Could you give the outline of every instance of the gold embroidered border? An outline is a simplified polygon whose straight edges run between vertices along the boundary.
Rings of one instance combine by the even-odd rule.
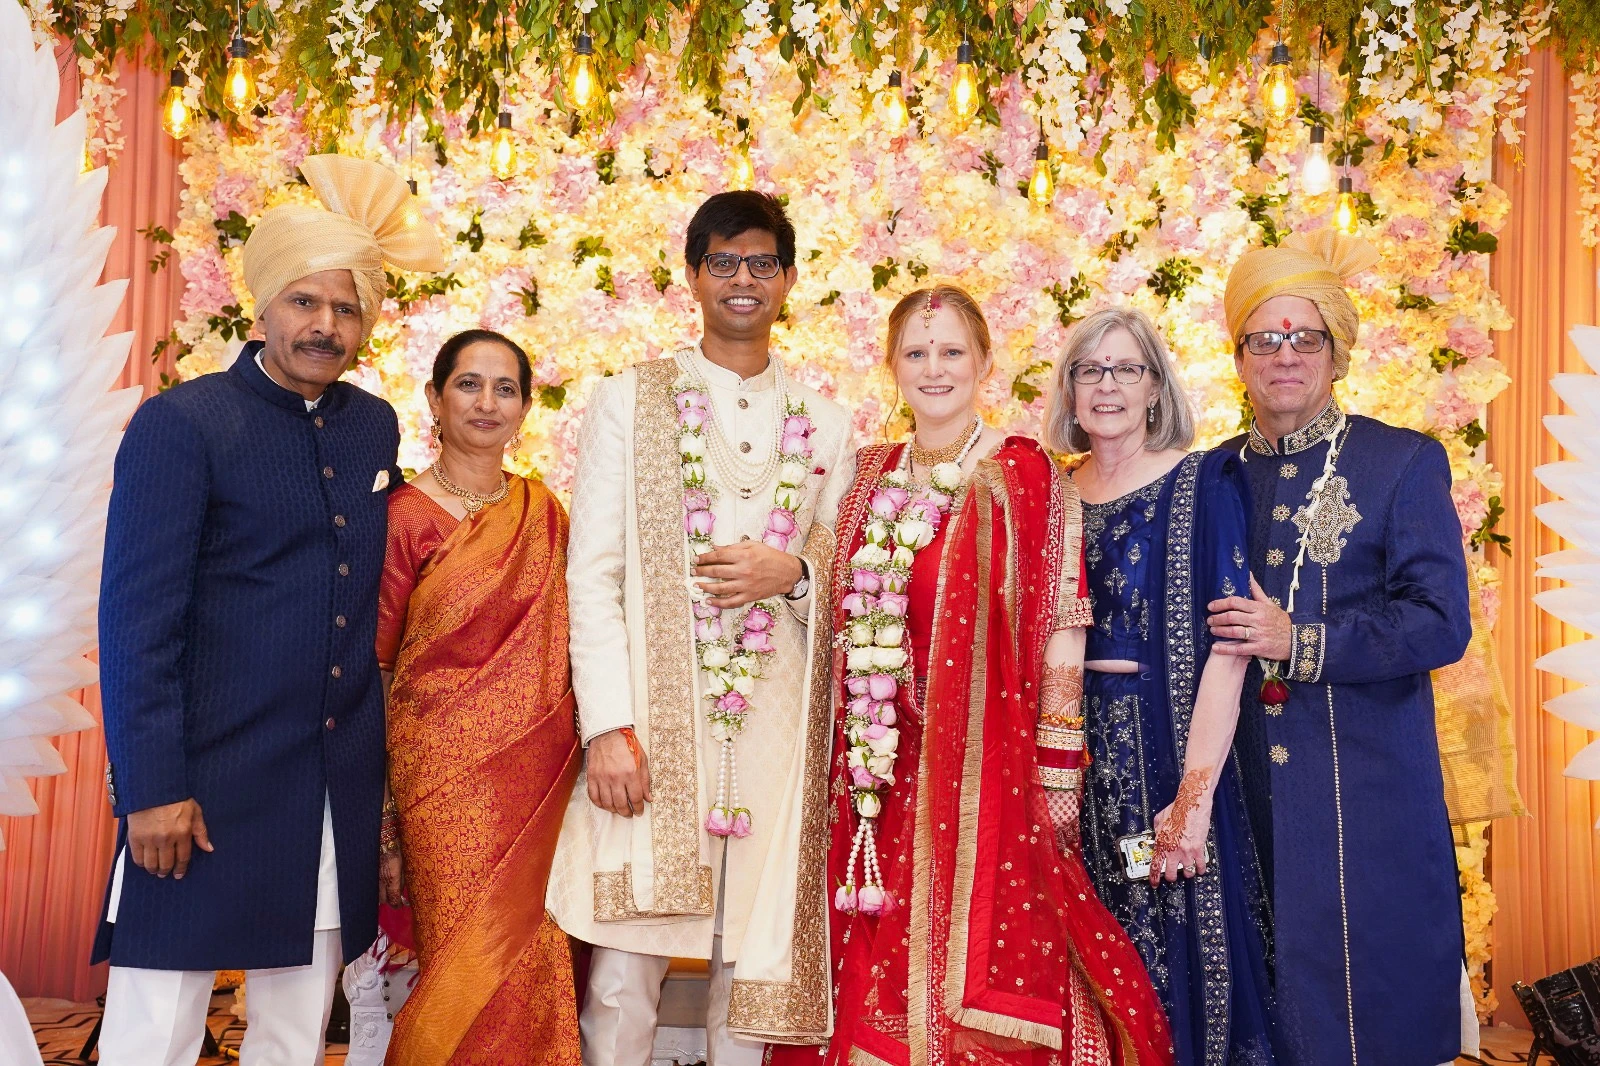
[[[703,890],[700,857],[700,799],[699,756],[695,717],[697,664],[694,657],[686,579],[687,555],[683,532],[681,476],[673,383],[681,371],[676,359],[666,358],[635,366],[634,461],[636,517],[643,582],[650,768],[652,789],[651,826],[654,873],[652,914],[714,915],[714,904]]]
[[[1004,476],[997,463],[984,459],[974,479],[973,518],[978,522],[976,540],[977,567],[972,666],[968,692],[967,725],[960,788],[960,818],[953,877],[951,924],[947,942],[943,997],[944,1010],[953,1022],[965,1027],[1058,1050],[1062,1049],[1062,1029],[963,1005],[963,991],[967,966],[971,903],[975,876],[987,687],[987,658],[993,526],[991,518],[995,502],[1005,506]],[[1008,567],[1017,547],[1007,508]],[[1007,574],[1004,599],[1008,606],[1014,602],[1014,570]]]
[[[1078,586],[1081,566],[1083,529],[1081,496],[1074,482],[1058,466],[1052,469],[1053,476],[1051,512],[1063,529],[1060,561],[1057,567],[1057,592],[1054,620],[1055,630],[1093,625],[1092,602]]]
[[[1088,596],[1065,601],[1058,605],[1053,626],[1057,630],[1089,626],[1093,624],[1092,601]],[[1072,581],[1076,585],[1076,576]]]
[[[809,562],[813,584],[808,638],[810,657],[800,839],[791,943],[791,975],[787,982],[733,980],[728,1011],[728,1026],[741,1033],[783,1043],[817,1043],[830,1035],[826,862],[830,837],[827,824],[829,757],[833,720],[832,605],[832,561],[836,550],[833,531],[819,523],[812,523],[801,555]]]
[[[1289,680],[1307,683],[1318,683],[1323,669],[1325,653],[1325,626],[1321,622],[1292,625],[1291,653],[1288,668]]]
[[[624,921],[633,919],[676,916],[684,911],[639,910],[635,905],[635,897],[632,880],[632,863],[625,863],[621,871],[603,871],[594,873],[595,917],[596,922]],[[715,903],[712,868],[701,864],[698,868],[698,906],[704,911],[714,911]]]
[[[858,1047],[852,1047],[849,1052],[849,1061],[852,1066],[894,1066],[890,1063]]]

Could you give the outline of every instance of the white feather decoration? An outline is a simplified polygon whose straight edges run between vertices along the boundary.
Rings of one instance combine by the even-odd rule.
[[[1546,416],[1545,427],[1574,459],[1540,466],[1533,471],[1536,478],[1562,500],[1534,508],[1539,519],[1574,547],[1540,557],[1537,576],[1567,581],[1568,585],[1539,593],[1533,598],[1540,607],[1563,623],[1600,638],[1600,376],[1600,326],[1575,326],[1569,334],[1577,350],[1594,373],[1555,375],[1551,385],[1574,414]],[[1536,668],[1587,686],[1545,702],[1545,709],[1568,723],[1590,730],[1600,730],[1600,639],[1587,639],[1554,650],[1537,659]],[[1600,781],[1600,740],[1582,749],[1567,766],[1565,776]]]
[[[94,718],[69,694],[96,682],[98,671],[86,655],[94,649],[100,562],[114,455],[125,423],[139,401],[139,389],[112,391],[127,357],[133,334],[104,335],[123,298],[126,281],[97,285],[115,230],[96,225],[107,171],[80,174],[86,126],[81,111],[57,125],[58,74],[52,52],[35,48],[28,15],[14,0],[0,0],[0,172],[0,815],[27,815],[38,810],[25,779],[63,772],[64,764],[48,738],[94,726]]]

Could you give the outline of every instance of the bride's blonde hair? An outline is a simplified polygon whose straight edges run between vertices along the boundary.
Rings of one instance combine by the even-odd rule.
[[[937,284],[912,291],[900,299],[889,314],[884,364],[893,376],[895,359],[910,317],[915,314],[947,307],[955,311],[966,324],[981,367],[980,378],[987,376],[994,364],[990,331],[981,309],[973,297],[961,287],[948,284]]]

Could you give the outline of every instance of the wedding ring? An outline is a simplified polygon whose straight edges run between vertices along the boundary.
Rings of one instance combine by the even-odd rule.
[[[1243,627],[1245,631],[1245,638],[1248,642],[1252,637],[1252,628],[1247,625]]]

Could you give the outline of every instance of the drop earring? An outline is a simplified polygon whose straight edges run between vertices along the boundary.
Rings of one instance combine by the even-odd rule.
[[[514,454],[520,449],[523,441],[523,436],[520,430],[510,439],[508,446],[508,450]]]
[[[1151,405],[1147,410],[1147,423],[1153,425],[1155,414],[1155,405]]]
[[[442,426],[439,418],[436,415],[432,420],[430,434],[433,440],[436,444],[442,442]]]

